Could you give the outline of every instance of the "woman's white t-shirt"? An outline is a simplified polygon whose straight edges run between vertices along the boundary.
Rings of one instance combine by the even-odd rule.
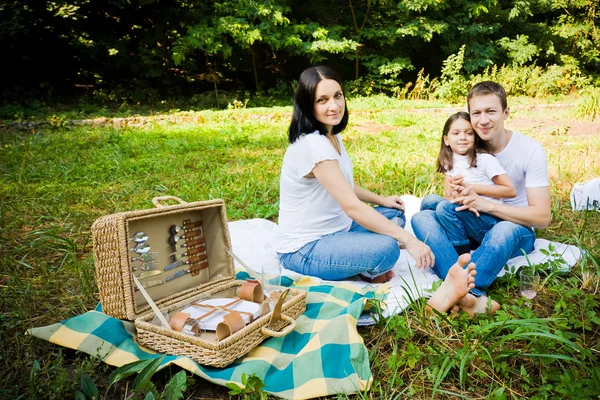
[[[284,156],[280,179],[280,198],[278,224],[275,249],[280,253],[288,253],[296,251],[306,244],[319,239],[328,234],[343,231],[348,231],[352,223],[351,218],[346,215],[338,203],[315,178],[305,178],[319,162],[327,160],[337,160],[344,176],[353,188],[353,165],[338,134],[334,136],[340,145],[341,155],[335,150],[327,138],[316,131],[310,134],[304,134],[288,147]]]

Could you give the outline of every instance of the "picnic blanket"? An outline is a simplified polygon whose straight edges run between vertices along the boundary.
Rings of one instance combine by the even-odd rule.
[[[343,284],[366,290],[378,287],[377,291],[388,293],[385,302],[386,306],[382,314],[388,316],[400,313],[414,300],[423,297],[430,297],[432,284],[439,279],[431,269],[422,270],[415,268],[416,262],[407,251],[400,251],[400,257],[394,267],[395,276],[390,282],[378,285],[370,284],[356,277],[340,282],[325,281],[314,277],[307,277],[284,268],[282,274],[296,280],[304,278],[305,282],[309,280],[314,284],[338,285]],[[233,250],[244,263],[259,272],[262,265],[278,264],[277,254],[273,248],[275,223],[264,219],[252,219],[232,222],[229,223],[229,227]],[[569,271],[581,257],[581,250],[575,246],[542,239],[536,239],[534,251],[526,255],[509,259],[506,269],[501,271],[498,276],[508,273],[515,273],[521,266],[544,264],[558,268],[563,272]],[[405,195],[401,197],[405,204],[405,212],[407,220],[405,229],[413,234],[410,222],[413,215],[420,210],[421,199],[411,195]],[[371,315],[365,313],[358,321],[358,325],[369,325],[375,323]]]
[[[415,270],[415,261],[403,250],[394,270],[397,276],[386,284],[374,285],[357,279],[339,282],[329,282],[284,270],[283,285],[307,288],[307,311],[298,318],[296,329],[284,338],[269,338],[244,357],[225,368],[217,368],[201,366],[189,358],[169,355],[163,360],[161,368],[171,365],[177,365],[211,382],[221,385],[233,382],[240,386],[242,374],[258,376],[265,385],[264,390],[278,397],[290,399],[304,399],[342,393],[353,393],[367,390],[372,382],[368,352],[355,326],[372,324],[375,320],[368,314],[362,312],[368,299],[385,300],[384,316],[398,313],[406,308],[410,300],[429,295],[428,291],[438,278],[430,271]],[[30,329],[27,334],[98,357],[110,365],[119,366],[142,359],[155,358],[160,356],[153,351],[138,345],[135,339],[135,329],[132,322],[119,320],[102,313],[100,308],[49,326]],[[233,252],[257,272],[261,265],[278,262],[272,244],[275,224],[262,218],[229,223]],[[547,262],[568,269],[582,256],[577,247],[537,239],[535,251],[527,256],[532,264]],[[419,209],[420,199],[413,196],[402,196],[406,204],[407,227],[410,231],[410,217]],[[525,256],[509,260],[508,265],[513,267],[511,272],[528,263]],[[247,279],[248,273],[238,271],[237,279]]]
[[[265,385],[264,390],[278,397],[289,399],[304,399],[340,393],[352,393],[367,390],[372,382],[368,353],[362,338],[357,331],[357,321],[368,299],[378,296],[375,291],[364,291],[353,286],[307,286],[307,311],[297,319],[296,329],[283,338],[269,338],[242,358],[225,368],[204,367],[187,357],[167,355],[160,368],[170,365],[177,365],[211,382],[221,385],[233,382],[240,386],[242,374],[258,376]],[[102,313],[100,304],[97,309],[52,325],[31,329],[26,333],[68,348],[75,349],[100,358],[106,363],[117,367],[142,359],[156,358],[162,355],[136,344],[134,322],[118,320]],[[301,287],[307,282],[283,279],[283,285]],[[245,273],[237,273],[237,279],[245,279],[249,276]]]

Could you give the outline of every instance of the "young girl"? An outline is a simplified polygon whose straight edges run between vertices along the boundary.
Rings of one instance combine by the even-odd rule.
[[[444,173],[455,178],[459,178],[468,185],[472,185],[475,192],[489,200],[501,203],[503,198],[515,198],[516,190],[508,175],[494,156],[486,152],[485,145],[475,133],[472,128],[469,114],[465,112],[459,112],[450,116],[444,125],[440,151],[436,164],[437,172]],[[446,198],[436,195],[430,195],[424,198],[420,210],[434,210],[449,239],[459,255],[470,251],[470,241],[461,222],[456,213],[455,208],[459,206],[450,202],[456,195],[448,183],[448,179],[445,179],[444,193]],[[490,215],[481,214],[480,218],[496,218]]]

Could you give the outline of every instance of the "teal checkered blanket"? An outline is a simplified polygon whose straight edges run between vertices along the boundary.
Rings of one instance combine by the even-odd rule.
[[[283,338],[269,338],[245,356],[224,368],[205,367],[186,357],[168,355],[164,358],[161,368],[174,364],[216,384],[223,385],[232,382],[242,387],[241,374],[258,376],[263,382],[265,391],[282,398],[293,399],[305,399],[339,393],[352,393],[366,390],[370,387],[372,380],[367,349],[356,329],[357,321],[365,306],[367,299],[383,296],[372,291],[361,292],[357,287],[316,285],[308,277],[296,283],[285,277],[288,285],[307,289],[307,311],[298,318],[295,330]],[[101,358],[106,363],[115,366],[121,366],[139,360],[160,357],[156,352],[139,346],[135,339],[136,332],[133,322],[120,320],[102,313],[99,305],[97,309],[52,325],[30,329],[27,334]],[[238,273],[238,279],[246,279],[246,273]]]

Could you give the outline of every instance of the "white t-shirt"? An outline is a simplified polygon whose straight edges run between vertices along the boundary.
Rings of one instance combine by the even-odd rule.
[[[506,173],[497,159],[493,155],[485,153],[476,153],[476,167],[471,167],[469,163],[468,156],[453,154],[453,169],[447,173],[452,176],[460,175],[464,178],[464,182],[468,184],[489,185],[493,185],[495,184],[492,178]],[[492,198],[487,196],[481,196],[487,199],[498,203],[502,203],[503,199]]]
[[[541,144],[530,138],[518,132],[513,132],[510,141],[504,149],[495,155],[501,165],[506,171],[516,189],[517,193],[516,197],[511,199],[504,199],[504,204],[515,206],[528,206],[527,195],[526,188],[548,187],[549,185],[547,162],[546,154]]]
[[[352,223],[351,218],[347,216],[337,202],[315,178],[305,178],[319,162],[327,160],[337,160],[344,176],[353,188],[353,165],[338,134],[334,136],[340,145],[341,155],[337,153],[327,138],[316,131],[310,134],[303,135],[288,147],[284,156],[280,179],[280,198],[278,224],[275,249],[278,253],[288,253],[296,251],[306,244],[319,239],[328,234],[343,231],[348,231]]]

